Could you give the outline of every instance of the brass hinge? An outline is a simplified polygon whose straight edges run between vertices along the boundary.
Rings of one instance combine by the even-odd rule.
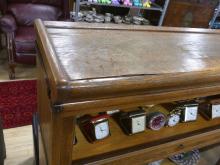
[[[53,106],[52,104],[52,108],[53,112],[54,112],[58,113],[63,111],[64,107],[63,106],[58,104],[54,104]]]

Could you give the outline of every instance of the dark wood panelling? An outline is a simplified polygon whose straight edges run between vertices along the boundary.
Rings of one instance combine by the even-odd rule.
[[[214,13],[214,10],[218,3],[218,0],[209,0],[211,1],[203,0],[171,0],[166,15],[163,26],[183,27],[203,28],[208,28],[209,23]]]

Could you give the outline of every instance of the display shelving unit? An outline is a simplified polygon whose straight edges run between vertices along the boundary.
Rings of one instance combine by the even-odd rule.
[[[147,8],[147,7],[128,6],[124,5],[106,4],[100,3],[89,2],[87,1],[76,0],[75,5],[75,17],[73,18],[77,23],[78,19],[78,14],[80,10],[80,6],[82,5],[99,6],[107,6],[121,8],[128,8],[132,9],[133,7],[133,9],[148,10],[159,11],[161,13],[160,18],[158,24],[158,26],[161,26],[163,23],[164,19],[169,3],[170,0],[164,0],[164,2],[163,6],[161,6],[155,3],[152,3],[151,7]]]
[[[174,127],[165,127],[158,131],[155,131],[148,129],[145,132],[130,136],[126,135],[121,129],[119,125],[111,117],[110,120],[111,132],[111,136],[102,142],[98,142],[94,144],[88,142],[77,125],[76,130],[77,138],[81,140],[75,145],[73,150],[72,155],[73,164],[75,165],[87,163],[90,161],[99,160],[101,156],[103,159],[105,156],[112,155],[125,154],[127,148],[130,148],[130,151],[140,150],[144,151],[148,147],[155,145],[156,143],[161,144],[165,143],[171,140],[172,141],[178,140],[182,136],[195,136],[199,132],[204,132],[211,128],[215,128],[219,127],[220,123],[220,119],[216,119],[214,120],[208,121],[199,115],[197,121],[188,123],[181,123]],[[189,146],[188,150],[193,149],[190,145],[186,144],[186,141],[181,144],[177,148],[181,149],[182,146],[185,150]],[[166,109],[159,105],[154,107],[160,112],[167,113]],[[161,159],[161,154],[160,156],[155,154],[152,159],[152,161],[159,160]],[[169,148],[165,148],[161,147],[160,149],[169,152]],[[151,156],[146,155],[143,157],[146,159],[150,159]],[[190,142],[193,143],[198,143],[204,140],[199,140],[196,142]],[[196,147],[204,146],[204,143],[202,143]],[[103,152],[103,148],[106,150]],[[90,160],[87,158],[93,158]]]

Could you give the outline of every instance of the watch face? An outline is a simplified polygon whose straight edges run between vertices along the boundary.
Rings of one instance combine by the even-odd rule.
[[[197,118],[198,110],[198,106],[187,106],[189,107],[185,107],[184,120],[185,122],[190,121],[195,121]]]
[[[108,137],[110,132],[109,133],[109,128],[108,121],[104,121],[104,122],[99,123],[95,125],[95,136],[97,140],[103,139],[107,137]]]
[[[168,121],[167,125],[170,127],[172,127],[178,124],[180,120],[180,115],[178,114],[171,114],[168,119]]]
[[[160,130],[163,126],[164,128],[164,126],[166,122],[166,118],[164,114],[159,112],[155,112],[155,113],[150,114],[148,118],[148,127],[153,130]]]
[[[132,129],[131,127],[132,130],[133,135],[134,133],[143,132],[145,129],[146,116],[140,116],[138,117],[134,117],[130,120],[132,120]]]
[[[212,118],[216,118],[220,117],[220,105],[212,105]]]
[[[146,113],[143,109],[139,108],[133,111],[127,112],[121,112],[117,119],[115,120],[117,121],[118,119],[118,122],[120,126],[124,132],[125,134],[130,135],[145,131],[146,127]]]

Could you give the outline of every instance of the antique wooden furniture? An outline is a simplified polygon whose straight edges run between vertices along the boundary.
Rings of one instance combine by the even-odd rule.
[[[217,5],[219,0],[213,0],[209,1],[205,0],[170,0],[170,2],[163,25],[165,26],[180,27],[184,27],[203,28],[207,28],[209,27],[209,23],[214,13],[214,10]]]
[[[174,28],[113,25],[54,22],[43,22],[39,19],[34,23],[37,34],[37,45],[39,54],[38,63],[38,100],[40,151],[40,164],[58,165],[81,164],[87,163],[98,164],[126,164],[125,162],[132,164],[142,164],[167,157],[176,153],[206,146],[220,142],[220,120],[207,121],[199,115],[197,122],[177,124],[177,126],[164,128],[158,131],[147,130],[143,133],[130,136],[125,135],[118,125],[110,117],[111,136],[99,142],[92,144],[85,139],[77,124],[77,118],[84,114],[94,114],[111,110],[121,109],[125,111],[142,106],[156,104],[220,94],[219,39],[220,32],[207,29],[194,29]],[[76,138],[78,143],[73,144]]]

